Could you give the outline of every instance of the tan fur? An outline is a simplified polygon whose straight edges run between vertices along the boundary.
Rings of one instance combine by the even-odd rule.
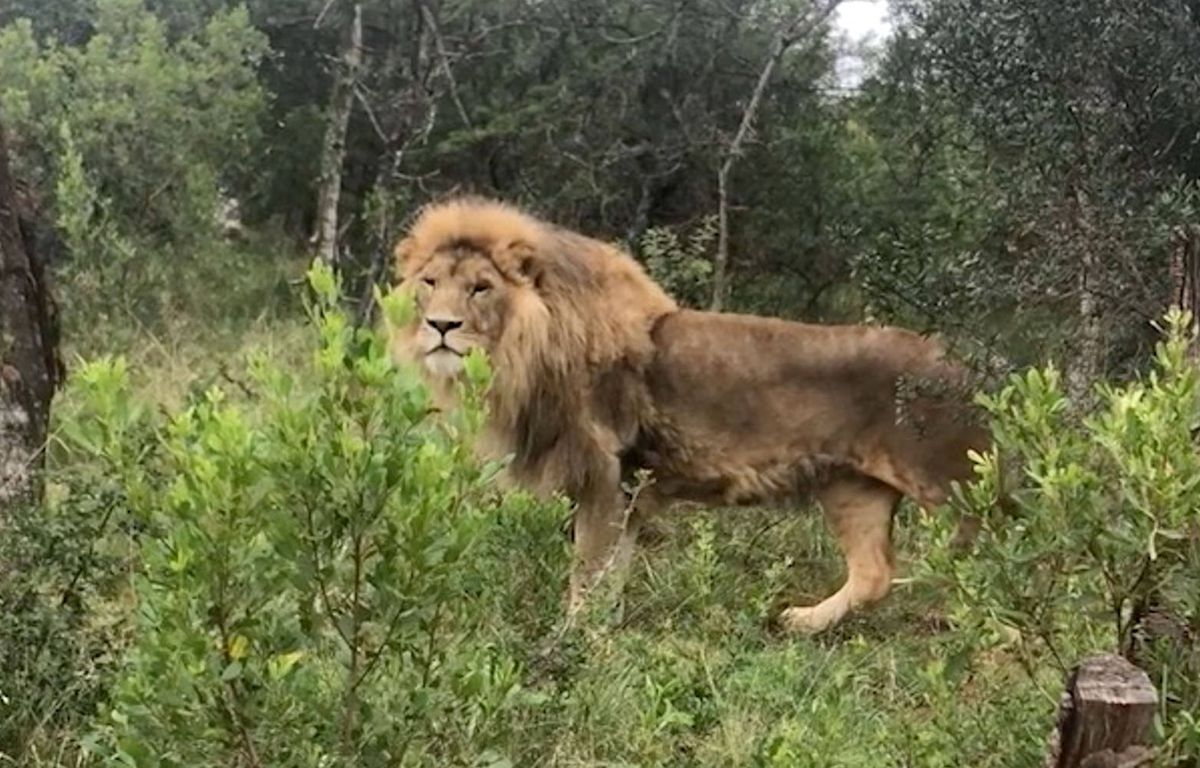
[[[394,354],[423,364],[435,390],[447,393],[461,354],[478,345],[490,354],[496,379],[489,394],[489,450],[511,454],[513,480],[540,492],[565,491],[575,502],[576,563],[568,606],[576,611],[601,574],[625,567],[638,521],[678,500],[723,506],[796,501],[812,494],[821,503],[847,561],[847,584],[819,606],[787,609],[781,618],[788,629],[810,632],[826,629],[852,610],[886,596],[892,576],[891,515],[905,494],[927,509],[945,501],[951,481],[971,476],[967,450],[985,448],[986,438],[957,390],[964,375],[935,341],[899,329],[809,325],[768,318],[681,310],[626,252],[494,201],[465,197],[425,208],[396,249],[402,289],[414,292],[420,312],[414,324],[395,333]],[[643,468],[654,480],[627,516],[620,482]]]

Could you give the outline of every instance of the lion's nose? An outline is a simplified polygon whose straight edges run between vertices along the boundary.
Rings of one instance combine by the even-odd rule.
[[[448,333],[461,327],[463,323],[459,320],[438,318],[427,318],[426,323],[443,335]]]

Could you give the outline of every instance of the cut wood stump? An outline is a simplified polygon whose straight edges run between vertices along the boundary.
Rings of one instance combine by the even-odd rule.
[[[1136,768],[1151,765],[1154,751],[1145,744],[1158,703],[1157,691],[1146,673],[1120,656],[1106,654],[1088,658],[1072,671],[1061,701],[1057,726],[1051,737],[1051,747],[1043,768]]]

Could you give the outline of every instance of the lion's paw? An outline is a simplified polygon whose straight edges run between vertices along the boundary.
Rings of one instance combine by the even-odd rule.
[[[782,611],[779,617],[779,624],[786,632],[807,635],[815,635],[829,628],[833,622],[826,612],[820,611],[815,607],[792,607]]]

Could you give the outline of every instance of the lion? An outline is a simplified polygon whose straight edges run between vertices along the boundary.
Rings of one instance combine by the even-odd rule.
[[[509,480],[540,494],[563,493],[573,501],[574,563],[567,592],[567,616],[575,616],[602,577],[623,582],[639,527],[648,517],[679,502],[725,507],[791,503],[816,498],[844,556],[847,577],[839,590],[814,606],[788,606],[777,618],[785,630],[812,634],[829,629],[849,613],[886,597],[895,571],[891,525],[899,503],[906,495],[927,511],[946,502],[953,482],[973,475],[968,452],[986,448],[987,434],[955,391],[965,376],[938,341],[901,328],[815,325],[768,317],[682,309],[624,249],[546,221],[505,202],[469,195],[426,206],[394,249],[400,290],[411,293],[418,310],[412,323],[393,330],[392,355],[417,364],[435,392],[447,398],[470,350],[482,347],[493,365],[483,452],[509,457]],[[634,476],[643,477],[632,503],[627,490]]]

